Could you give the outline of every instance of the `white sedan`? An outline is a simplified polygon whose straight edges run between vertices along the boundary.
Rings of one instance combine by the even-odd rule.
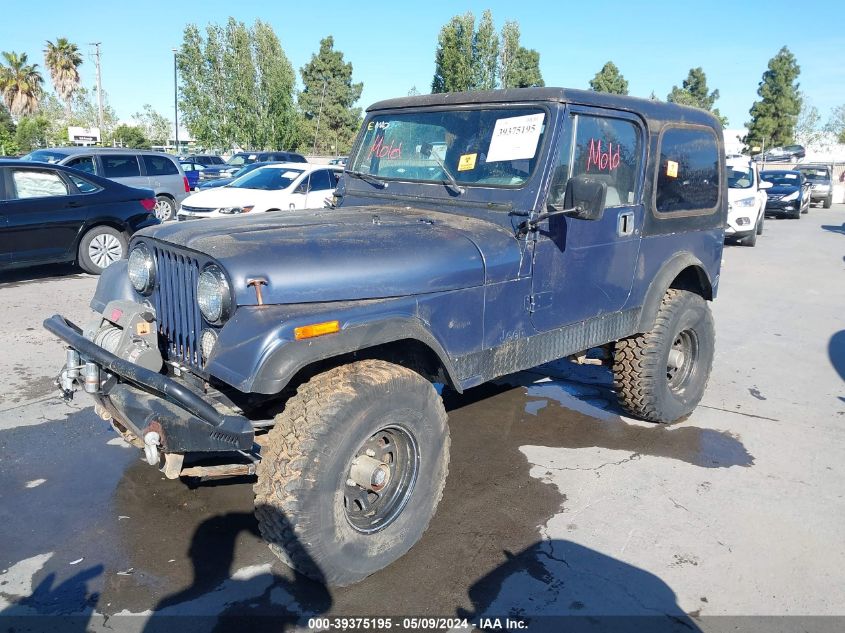
[[[317,208],[323,208],[331,198],[344,169],[340,166],[330,165],[314,165],[302,163],[272,163],[258,168],[244,175],[225,186],[197,192],[184,200],[177,215],[179,221],[202,218],[227,217],[237,214]]]

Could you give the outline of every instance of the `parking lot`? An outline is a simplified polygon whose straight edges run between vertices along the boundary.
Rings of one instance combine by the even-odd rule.
[[[97,417],[85,396],[65,405],[50,384],[63,361],[63,348],[40,327],[43,319],[57,312],[82,323],[97,279],[68,266],[9,273],[0,278],[0,365],[7,384],[0,396],[0,604],[7,615],[78,615],[82,627],[107,628],[113,616],[126,616],[124,624],[144,628],[150,615],[270,615],[304,624],[311,615],[429,615],[476,618],[483,615],[535,617],[543,614],[689,616],[683,627],[707,629],[706,615],[844,615],[845,551],[842,547],[845,461],[845,204],[813,209],[799,220],[768,220],[755,248],[726,246],[715,313],[718,351],[705,400],[686,422],[661,427],[622,417],[613,401],[607,369],[560,362],[445,398],[452,432],[451,466],[444,498],[424,539],[395,564],[354,586],[331,591],[295,575],[275,559],[261,540],[253,516],[250,480],[200,485],[166,480]]]

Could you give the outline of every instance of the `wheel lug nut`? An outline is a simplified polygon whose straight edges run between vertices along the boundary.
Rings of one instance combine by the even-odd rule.
[[[371,457],[375,457],[376,454],[374,450],[370,449],[367,449],[365,452],[367,456]]]

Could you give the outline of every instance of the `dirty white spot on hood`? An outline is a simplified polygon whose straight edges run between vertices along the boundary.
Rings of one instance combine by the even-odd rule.
[[[32,480],[26,483],[25,486],[27,488],[34,488],[46,482],[47,480],[43,478],[39,478],[39,479]]]

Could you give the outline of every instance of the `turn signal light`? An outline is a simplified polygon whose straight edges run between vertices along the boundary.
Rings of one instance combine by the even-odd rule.
[[[140,202],[144,209],[149,212],[153,211],[156,204],[155,198],[148,198],[144,199],[141,199]]]
[[[310,338],[321,336],[326,334],[335,333],[340,330],[339,321],[334,321],[312,324],[295,328],[294,333],[296,340],[300,340]]]

